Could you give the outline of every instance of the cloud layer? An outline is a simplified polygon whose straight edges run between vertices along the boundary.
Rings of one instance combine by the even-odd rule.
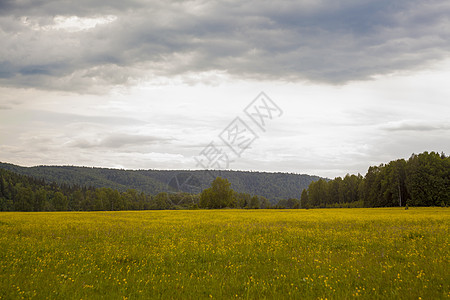
[[[450,3],[436,0],[424,1],[417,0],[307,1],[153,1],[149,3],[138,1],[2,1],[0,5],[0,37],[3,45],[0,50],[0,84],[4,86],[29,87],[87,92],[118,85],[133,85],[163,77],[186,76],[208,72],[223,72],[235,78],[293,81],[308,81],[340,84],[355,80],[365,80],[377,75],[424,67],[429,63],[448,57],[450,50]]]
[[[283,109],[283,116],[271,125],[230,167],[235,169],[308,173],[331,177],[366,171],[368,166],[426,151],[450,151],[449,97],[450,53],[450,2],[439,0],[321,0],[275,1],[199,0],[105,1],[2,0],[0,7],[0,160],[25,165],[68,164],[111,167],[181,169],[199,168],[194,158],[238,116],[245,118],[243,109],[263,90]]]

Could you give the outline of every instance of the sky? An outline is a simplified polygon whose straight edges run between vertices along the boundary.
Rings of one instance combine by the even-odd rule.
[[[0,161],[26,166],[45,165],[70,165],[133,169],[194,169],[211,168],[308,174],[331,178],[360,173],[364,175],[369,167],[425,151],[450,152],[450,2],[439,0],[352,0],[246,1],[228,0],[154,1],[82,0],[74,1],[0,0]]]

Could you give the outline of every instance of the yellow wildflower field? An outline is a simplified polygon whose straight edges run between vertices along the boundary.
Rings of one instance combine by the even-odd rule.
[[[181,299],[217,298],[222,299],[326,299],[360,298],[365,299],[436,299],[450,297],[449,232],[450,208],[380,208],[374,209],[256,210],[212,210],[166,211],[6,213],[0,213],[0,299]]]

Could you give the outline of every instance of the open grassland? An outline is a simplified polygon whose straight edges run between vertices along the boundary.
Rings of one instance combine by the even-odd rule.
[[[408,210],[395,208],[391,209],[256,210],[164,211],[129,212],[0,213],[0,299],[28,298],[75,299],[200,298],[251,298],[340,299],[358,297],[365,299],[389,298],[394,299],[438,299],[450,297],[449,233],[450,208],[412,208]]]

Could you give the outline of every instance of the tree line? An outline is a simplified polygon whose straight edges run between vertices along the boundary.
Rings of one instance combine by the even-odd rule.
[[[43,179],[17,174],[8,170],[0,169],[0,211],[108,211],[131,210],[159,210],[176,209],[223,208],[227,207],[256,209],[261,208],[273,208],[267,198],[246,193],[239,193],[232,190],[227,179],[217,178],[213,181],[210,188],[203,190],[200,194],[161,192],[153,196],[130,188],[124,192],[109,188],[82,187],[78,185],[58,184],[54,182],[48,183]]]
[[[199,195],[183,193],[172,194],[161,192],[154,196],[132,189],[123,192],[110,188],[82,187],[78,185],[58,184],[54,182],[50,183],[45,182],[45,180],[24,175],[17,174],[8,170],[0,169],[0,211],[102,211],[133,210],[189,208],[198,203]]]
[[[212,209],[229,208],[264,209],[331,207],[367,207],[412,206],[448,206],[450,202],[450,158],[443,154],[425,152],[418,155],[414,154],[407,160],[401,159],[369,168],[366,175],[348,175],[330,180],[320,179],[311,183],[307,189],[303,189],[300,199],[293,198],[281,199],[273,205],[266,197],[233,191],[231,184],[226,178],[217,177],[209,187],[196,194],[181,192],[174,193],[162,192],[152,195],[133,189],[122,191],[111,188],[61,184],[53,182],[47,183],[44,179],[20,174],[0,168],[0,211],[99,211],[167,209],[187,209],[208,208]]]
[[[329,181],[322,179],[310,184],[308,188],[303,190],[300,201],[303,208],[313,207],[382,207],[405,206],[446,206],[450,205],[450,158],[443,154],[425,152],[420,154],[414,154],[407,160],[401,159],[377,166],[371,166],[365,176],[357,175],[347,175],[343,178],[339,177]]]
[[[58,184],[54,182],[48,183],[43,179],[15,173],[4,169],[0,169],[0,211],[104,211],[188,209],[209,208],[213,209],[228,208],[262,209],[273,208],[299,208],[299,201],[295,199],[280,200],[277,205],[272,205],[266,197],[237,192],[232,189],[230,182],[226,179],[218,177],[211,183],[211,187],[203,190],[200,194],[160,192],[154,196],[132,189],[123,192],[110,188],[83,187],[78,185]]]
[[[132,189],[154,196],[162,192],[184,192],[197,194],[209,186],[214,178],[219,177],[226,178],[232,185],[234,191],[241,193],[263,196],[269,200],[272,204],[276,204],[279,199],[299,198],[299,193],[312,182],[317,180],[321,177],[301,174],[277,173],[221,170],[217,171],[207,170],[129,170],[68,166],[48,166],[22,167],[11,164],[0,162],[0,169],[5,169],[15,173],[43,179],[47,182],[55,182],[59,184],[86,186],[97,188],[109,188],[123,192]]]

